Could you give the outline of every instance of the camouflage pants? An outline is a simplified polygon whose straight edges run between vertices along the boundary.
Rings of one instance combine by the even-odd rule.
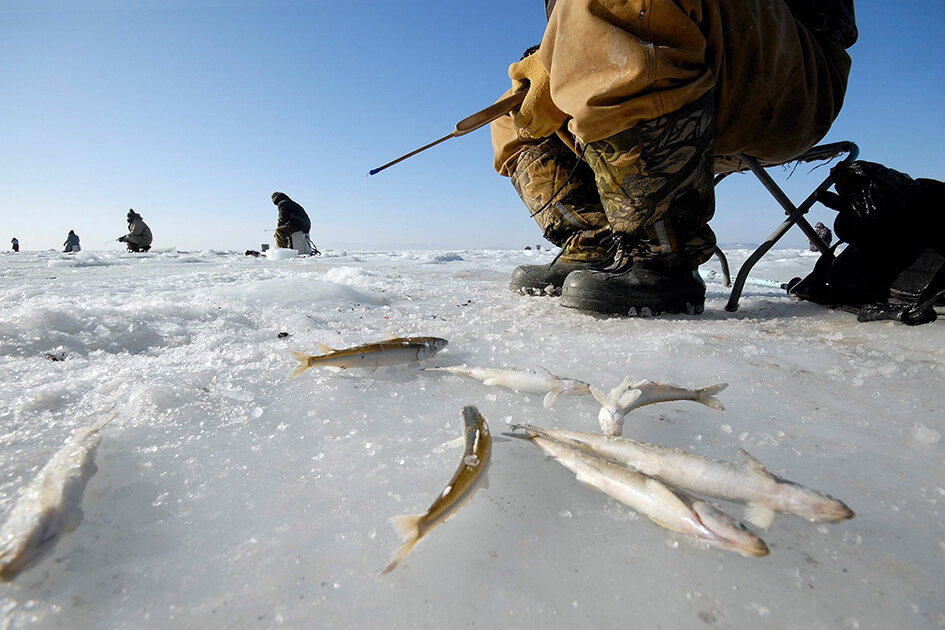
[[[511,174],[513,185],[548,241],[564,249],[562,259],[571,261],[596,262],[606,258],[607,252],[600,242],[610,234],[610,228],[596,189],[592,171],[555,135],[536,143],[528,144],[519,154]]]
[[[275,240],[277,248],[292,248],[292,234],[299,231],[297,228],[289,226],[278,226],[275,231]]]
[[[694,268],[711,257],[716,246],[715,237],[708,224],[714,212],[713,155],[713,96],[710,92],[679,110],[642,123],[612,136],[586,145],[584,157],[593,170],[607,220],[613,232],[630,237],[634,257],[659,258],[670,264]]]

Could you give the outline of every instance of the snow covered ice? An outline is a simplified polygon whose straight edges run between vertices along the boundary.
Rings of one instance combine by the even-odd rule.
[[[557,298],[520,296],[506,289],[510,272],[517,264],[549,262],[554,251],[329,251],[316,258],[248,257],[236,252],[25,252],[0,254],[0,521],[10,514],[18,494],[75,429],[118,415],[101,433],[96,474],[84,489],[82,522],[37,563],[0,588],[0,628],[556,628],[588,627],[703,628],[909,628],[945,626],[941,576],[945,555],[945,467],[942,442],[945,363],[942,321],[912,328],[893,322],[857,323],[854,315],[788,299],[777,285],[812,269],[814,253],[774,249],[755,267],[736,314],[723,311],[728,294],[712,261],[702,269],[709,278],[706,311],[699,317],[606,318],[559,307]],[[332,373],[315,367],[291,382],[292,350],[311,351],[317,342],[340,348],[382,340],[387,334],[443,336],[450,344],[424,366],[468,365],[547,370],[609,390],[628,376],[694,388],[727,381],[723,412],[686,402],[651,405],[627,414],[624,436],[730,461],[744,447],[774,473],[839,497],[857,513],[853,520],[826,525],[781,515],[762,536],[772,553],[755,560],[707,547],[660,528],[621,504],[576,482],[572,474],[528,444],[501,436],[508,422],[597,431],[599,404],[590,396],[560,397],[552,410],[542,407],[542,396],[487,387],[473,379],[406,366]],[[463,452],[442,446],[461,435],[464,405],[477,405],[495,437],[488,483],[453,518],[426,536],[393,573],[377,577],[400,540],[387,521],[392,515],[422,512],[450,478]],[[749,251],[726,251],[735,271]],[[741,506],[718,501],[729,514],[741,516]]]

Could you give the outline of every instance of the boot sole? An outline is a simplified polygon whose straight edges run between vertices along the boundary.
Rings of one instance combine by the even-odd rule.
[[[561,295],[561,287],[556,287],[550,284],[542,288],[533,286],[521,285],[510,283],[509,289],[522,295],[533,296],[547,296],[551,297]]]
[[[607,314],[648,316],[652,315],[685,313],[691,315],[698,315],[704,312],[704,299],[691,301],[683,297],[645,304],[621,303],[615,303],[612,295],[601,295],[595,292],[576,292],[572,290],[561,297],[560,304],[565,307]]]

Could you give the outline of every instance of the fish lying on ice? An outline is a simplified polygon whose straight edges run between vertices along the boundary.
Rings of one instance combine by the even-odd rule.
[[[487,423],[475,406],[466,406],[460,411],[464,424],[465,447],[461,463],[449,482],[425,513],[413,515],[406,514],[393,517],[389,520],[404,543],[393,554],[389,563],[381,574],[389,573],[429,531],[456,513],[463,504],[469,500],[482,483],[491,460],[492,442]]]
[[[531,371],[508,368],[470,367],[463,365],[453,366],[426,368],[426,370],[443,371],[453,374],[475,378],[490,386],[498,386],[520,392],[539,394],[545,394],[543,404],[545,408],[551,408],[559,395],[585,395],[590,393],[590,386],[585,382],[574,379],[558,377],[546,369],[539,367],[537,371]]]
[[[647,380],[635,382],[627,376],[622,383],[613,389],[606,395],[594,387],[590,388],[592,394],[602,407],[598,417],[602,432],[606,435],[621,435],[626,413],[643,406],[660,402],[679,401],[686,400],[696,402],[718,410],[724,410],[724,405],[714,396],[728,387],[727,382],[696,389],[688,389]]]
[[[608,459],[543,436],[528,430],[525,434],[505,434],[529,440],[574,473],[579,481],[597,489],[637,511],[664,528],[690,536],[718,548],[753,557],[768,555],[768,549],[764,542],[741,524],[711,505],[685,493],[668,487],[658,480]]]
[[[811,521],[836,522],[854,517],[854,512],[843,502],[827,494],[779,477],[769,472],[760,462],[745,451],[740,449],[738,462],[734,464],[719,461],[688,452],[622,438],[574,431],[552,429],[546,430],[527,425],[515,426],[528,435],[553,440],[612,460],[677,487],[702,494],[747,504],[744,519],[763,529],[770,527],[776,512],[798,516]]]
[[[375,369],[379,367],[419,362],[432,357],[449,344],[447,340],[435,337],[410,337],[402,338],[391,335],[381,342],[361,345],[341,350],[337,350],[323,344],[316,344],[321,354],[313,356],[302,352],[291,351],[299,364],[289,377],[293,379],[312,367],[324,367],[328,369],[338,371],[350,368],[366,368]]]
[[[76,430],[66,442],[43,467],[32,481],[22,489],[8,518],[0,529],[0,579],[10,580],[42,554],[52,548],[60,534],[74,530],[82,520],[81,501],[87,483],[97,470],[93,459],[100,440],[99,430],[113,420],[114,416],[103,422]]]

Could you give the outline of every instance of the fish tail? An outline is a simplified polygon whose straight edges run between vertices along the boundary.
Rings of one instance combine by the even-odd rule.
[[[526,424],[509,424],[508,428],[513,431],[521,431],[524,433],[512,433],[504,432],[503,435],[526,440],[530,440],[541,436],[541,431],[532,425]]]
[[[288,378],[292,379],[297,377],[306,371],[311,367],[310,360],[312,357],[305,353],[293,350],[291,352],[293,357],[297,360],[299,364],[289,376]]]
[[[714,395],[722,391],[728,387],[728,383],[722,383],[702,388],[699,390],[699,397],[696,401],[717,410],[724,411],[725,407]]]
[[[405,558],[420,539],[419,524],[425,514],[405,514],[392,517],[390,522],[395,531],[400,537],[403,543],[392,555],[389,563],[381,573],[381,575],[387,574],[394,569],[403,558]]]

